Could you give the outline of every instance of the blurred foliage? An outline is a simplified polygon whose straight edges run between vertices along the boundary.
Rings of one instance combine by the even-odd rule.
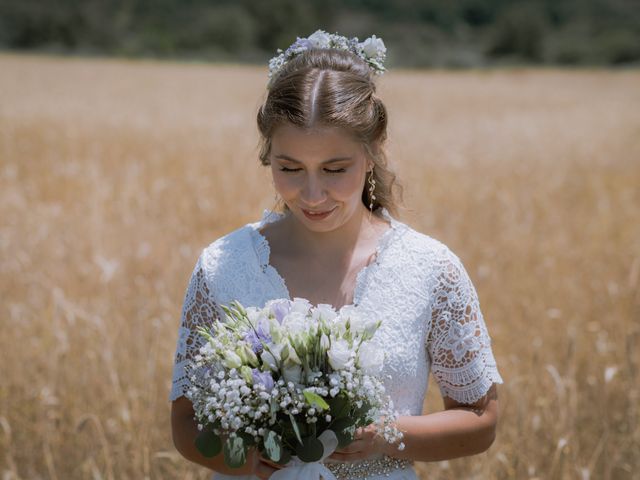
[[[383,38],[389,49],[390,65],[468,67],[501,64],[524,64],[621,65],[640,64],[640,3],[636,0],[398,0],[391,2],[384,0],[277,0],[263,1],[239,0],[61,0],[0,0],[0,48],[70,53],[192,58],[196,59],[264,62],[273,55],[278,47],[285,48],[298,36],[305,36],[320,28],[362,38],[374,34]]]

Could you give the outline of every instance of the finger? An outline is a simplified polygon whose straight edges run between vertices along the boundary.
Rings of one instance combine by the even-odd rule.
[[[340,453],[352,453],[361,451],[365,449],[365,442],[361,440],[356,440],[354,441],[348,445],[342,448],[335,450],[335,452]]]
[[[273,468],[277,470],[283,468],[283,466],[268,459],[261,456],[260,461]]]

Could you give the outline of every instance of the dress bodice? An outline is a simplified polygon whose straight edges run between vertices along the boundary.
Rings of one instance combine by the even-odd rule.
[[[429,373],[433,374],[442,394],[462,403],[473,403],[486,394],[493,383],[502,383],[490,346],[490,339],[483,319],[475,289],[459,258],[444,244],[399,222],[382,209],[382,215],[391,226],[380,238],[373,261],[358,273],[352,303],[365,315],[383,320],[373,340],[386,352],[382,379],[395,407],[401,415],[421,415],[427,389]],[[219,306],[237,300],[245,306],[262,307],[269,299],[290,298],[285,281],[269,263],[270,247],[260,230],[265,224],[278,220],[283,214],[265,211],[260,221],[248,224],[218,239],[203,250],[193,271],[185,297],[176,352],[171,401],[184,394],[189,384],[185,371],[185,366],[194,350],[203,343],[196,333],[196,326],[208,324],[222,312]]]

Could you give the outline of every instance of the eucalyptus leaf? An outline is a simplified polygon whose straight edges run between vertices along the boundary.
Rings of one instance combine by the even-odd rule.
[[[282,445],[279,436],[274,431],[270,430],[266,435],[264,443],[265,451],[269,459],[275,462],[279,462],[281,460],[283,451],[282,450]]]
[[[296,446],[296,453],[299,459],[305,462],[315,462],[320,460],[324,452],[324,448],[321,442],[314,436],[310,436],[304,438],[301,444]]]
[[[209,458],[213,457],[217,455],[221,452],[222,448],[222,442],[219,436],[211,431],[202,431],[196,438],[195,443],[198,450],[202,455]]]
[[[228,438],[224,444],[223,452],[224,452],[225,463],[232,468],[240,468],[246,463],[246,448],[244,444],[244,440],[239,436]]]
[[[290,421],[297,439],[300,444],[304,443],[303,442],[298,425],[293,415],[289,414]]]

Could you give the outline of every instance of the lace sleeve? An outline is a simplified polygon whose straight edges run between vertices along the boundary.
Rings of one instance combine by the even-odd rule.
[[[198,260],[191,276],[185,296],[182,312],[180,325],[178,329],[178,336],[173,373],[172,386],[169,399],[172,401],[185,394],[190,384],[185,368],[195,352],[202,346],[203,340],[196,330],[198,326],[210,325],[219,315],[205,273],[203,257],[204,251]]]
[[[431,327],[427,341],[427,347],[431,362],[431,370],[439,386],[442,395],[464,404],[472,404],[485,395],[493,383],[502,383],[491,348],[491,341],[480,308],[476,291],[467,273],[458,257],[446,248],[444,256],[440,259],[436,283],[432,298]]]

